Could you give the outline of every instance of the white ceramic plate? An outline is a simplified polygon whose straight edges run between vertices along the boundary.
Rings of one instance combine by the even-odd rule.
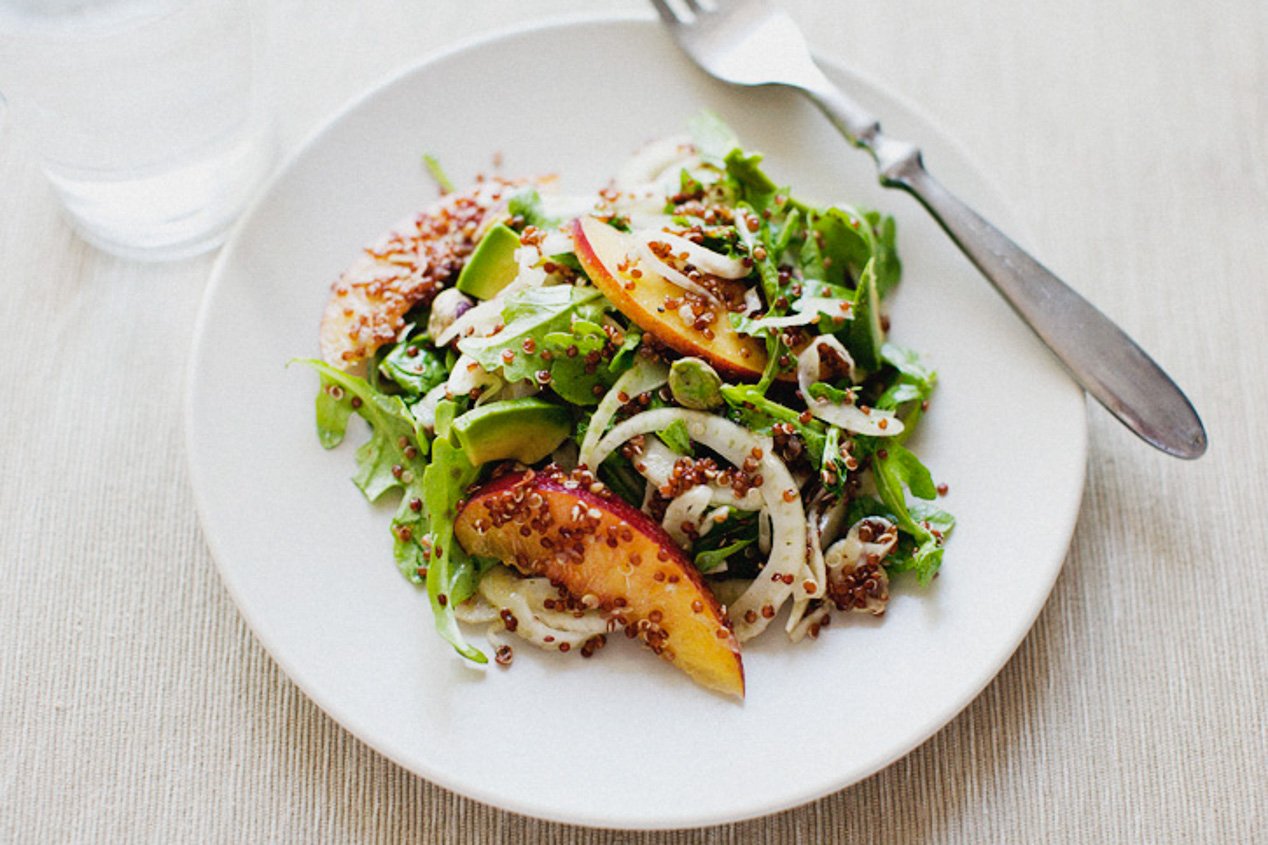
[[[196,334],[188,399],[189,459],[203,528],[229,590],[255,634],[295,683],[351,733],[412,772],[477,800],[536,817],[604,827],[671,828],[727,822],[786,809],[850,785],[906,754],[955,716],[996,674],[1034,622],[1060,569],[1077,514],[1084,478],[1085,422],[1083,396],[908,196],[879,189],[869,157],[846,146],[812,107],[785,92],[731,89],[698,74],[651,21],[577,21],[507,35],[448,52],[379,86],[335,118],[291,160],[242,222],[216,267]],[[354,442],[328,454],[317,445],[312,416],[317,376],[289,359],[316,354],[317,326],[329,284],[364,244],[436,193],[419,157],[432,152],[457,182],[489,169],[497,153],[507,174],[561,173],[566,191],[595,190],[642,141],[677,132],[702,107],[714,108],[766,162],[770,173],[808,199],[854,201],[896,214],[905,281],[892,299],[893,339],[924,352],[941,373],[940,388],[915,446],[950,492],[942,503],[960,518],[940,576],[929,590],[900,578],[884,620],[846,619],[817,640],[793,647],[775,631],[745,646],[748,699],[742,704],[702,691],[679,672],[621,638],[591,660],[519,647],[514,667],[479,669],[458,658],[434,632],[424,595],[399,577],[391,555],[390,506],[368,506],[351,482]],[[931,170],[989,215],[1007,224],[1007,212],[982,178],[941,134],[889,94],[833,69],[896,136],[922,140]]]

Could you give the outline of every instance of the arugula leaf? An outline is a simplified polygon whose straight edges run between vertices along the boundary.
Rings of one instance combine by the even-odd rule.
[[[837,388],[825,382],[815,382],[809,385],[808,391],[812,399],[825,399],[832,402],[842,404],[854,404],[856,396],[851,396],[851,392]]]
[[[372,388],[365,379],[344,372],[315,359],[300,359],[317,370],[324,380],[336,384],[347,394],[350,407],[370,424],[373,434],[356,452],[358,470],[352,479],[370,501],[376,501],[385,491],[404,488],[406,472],[415,478],[421,475],[426,463],[427,437],[418,427],[415,419],[399,396],[385,394]]]
[[[945,536],[952,531],[956,523],[955,517],[949,513],[925,501],[908,502],[908,510],[913,519],[920,523],[928,526],[930,530]]]
[[[916,353],[888,342],[881,347],[881,357],[884,362],[897,370],[898,376],[885,390],[874,404],[877,408],[896,411],[906,404],[911,407],[903,418],[904,430],[894,438],[897,443],[904,442],[911,434],[923,413],[923,402],[930,397],[936,383],[936,372],[923,366]]]
[[[393,549],[398,568],[403,576],[416,585],[424,585],[427,573],[428,560],[419,541],[427,534],[428,521],[423,502],[422,475],[411,483],[406,486],[391,525],[394,545]]]
[[[846,524],[851,525],[868,516],[880,516],[900,526],[899,541],[883,564],[892,572],[915,571],[921,585],[927,585],[940,566],[943,553],[942,544],[955,526],[955,520],[952,515],[928,503],[918,500],[907,504],[907,513],[916,524],[929,529],[913,537],[890,507],[876,497],[862,495],[851,502],[846,517]]]
[[[424,167],[439,187],[444,194],[452,193],[455,189],[453,184],[444,171],[437,158],[433,155],[429,153],[423,155],[422,160]]]
[[[691,456],[694,454],[691,444],[691,439],[685,423],[682,419],[677,419],[664,430],[657,432],[657,436],[666,446],[679,455]]]
[[[635,357],[642,341],[643,331],[632,323],[625,329],[624,339],[607,367],[612,374],[621,374],[632,367],[635,362]]]
[[[891,473],[893,478],[906,486],[915,497],[931,501],[938,494],[930,472],[915,454],[902,445],[888,442],[884,448],[885,456],[879,460],[883,473]]]
[[[754,512],[731,509],[726,519],[693,544],[695,567],[702,572],[713,572],[725,562],[757,541],[758,537],[758,515]],[[734,572],[749,561],[746,559],[733,561],[734,567],[728,563],[727,571]]]
[[[889,569],[897,572],[914,570],[921,585],[927,587],[940,567],[944,550],[939,541],[931,535],[917,543],[906,536],[902,534],[894,552],[888,557]]]
[[[825,490],[828,494],[838,497],[844,497],[848,491],[848,470],[841,456],[841,429],[835,426],[829,426],[825,438],[821,463],[819,464],[821,481]]]
[[[746,247],[748,254],[752,257],[762,283],[762,291],[769,309],[779,296],[780,287],[778,262],[771,240],[770,224],[748,203],[741,202],[736,205],[736,228],[742,244]],[[756,231],[751,230],[744,221],[751,218],[761,221]]]
[[[529,225],[544,229],[558,228],[560,221],[545,214],[542,200],[539,193],[535,187],[527,186],[516,191],[508,200],[508,212],[515,224],[514,228],[521,230]]]
[[[550,332],[543,339],[552,359],[544,364],[551,376],[550,387],[565,401],[575,405],[593,405],[598,403],[603,393],[614,384],[618,376],[633,363],[632,351],[620,357],[621,350],[629,349],[631,342],[636,346],[642,335],[637,332],[632,342],[627,333],[620,348],[610,361],[604,362],[600,354],[609,342],[608,335],[599,324],[583,319],[575,319],[569,332]],[[601,388],[596,395],[596,386]]]
[[[853,320],[843,333],[843,340],[859,368],[867,372],[877,371],[881,363],[881,349],[885,341],[878,286],[876,280],[874,260],[869,260],[856,278],[857,282],[852,305]]]
[[[703,573],[707,573],[716,569],[731,556],[741,551],[755,542],[756,537],[738,540],[728,545],[719,548],[703,551],[696,555],[693,562],[697,570]]]
[[[504,328],[492,336],[459,340],[459,348],[477,361],[489,372],[498,372],[509,382],[536,378],[539,371],[549,372],[551,388],[566,401],[579,405],[593,405],[599,401],[595,394],[595,385],[610,386],[619,374],[592,358],[609,340],[598,323],[607,306],[600,292],[595,288],[565,285],[526,289],[509,297],[503,309]],[[576,353],[569,354],[570,346],[576,346]]]
[[[930,391],[933,387],[936,380],[936,373],[923,365],[918,354],[912,350],[887,341],[881,349],[881,355],[884,361],[895,368],[901,374],[908,377],[915,383]]]
[[[331,449],[339,445],[345,436],[348,421],[353,411],[351,397],[339,385],[323,376],[321,380],[321,387],[315,401],[316,422],[319,441],[324,448]]]
[[[382,425],[384,418],[380,417],[379,424],[372,423],[372,436],[356,451],[357,471],[351,478],[369,501],[376,501],[387,491],[404,487],[399,479],[403,477],[404,458],[391,430],[404,431],[406,429],[392,425]],[[390,397],[399,402],[399,397]],[[422,471],[420,465],[416,471]]]
[[[376,390],[364,379],[341,371],[315,359],[301,359],[320,373],[324,384],[333,384],[342,389],[348,413],[355,411],[371,426],[371,437],[356,451],[357,470],[352,479],[368,500],[375,501],[388,491],[398,489],[402,492],[401,502],[392,522],[395,560],[402,574],[416,584],[422,583],[420,569],[426,565],[419,542],[424,532],[423,485],[430,442],[400,397],[386,394]],[[319,427],[330,424],[329,419],[322,423],[323,404],[321,395],[330,395],[324,386],[318,401]]]
[[[809,239],[818,243],[822,252],[822,280],[838,285],[853,287],[861,275],[863,268],[872,257],[876,248],[876,241],[871,226],[864,215],[855,209],[847,206],[829,208],[812,214],[810,225],[816,237]]]
[[[791,424],[804,441],[809,459],[813,465],[819,465],[823,457],[826,434],[826,424],[814,418],[807,423],[802,422],[800,412],[767,398],[755,385],[724,385],[720,390],[729,407],[728,416],[735,422],[757,433],[770,434],[775,423]]]
[[[776,196],[779,192],[777,187],[759,167],[763,157],[759,154],[746,154],[736,147],[724,157],[724,164],[729,179],[736,189],[739,198],[760,213],[773,204]]]
[[[821,245],[823,238],[811,224],[809,228],[809,236],[804,238],[797,255],[797,259],[800,264],[805,282],[827,285],[836,288],[840,288],[844,285],[828,283],[830,262],[825,263],[825,256]],[[807,209],[807,215],[813,225],[815,212]]]
[[[454,613],[454,606],[471,595],[478,581],[480,560],[467,554],[455,540],[454,532],[457,504],[467,489],[479,476],[479,468],[470,464],[463,450],[450,443],[447,430],[442,434],[439,427],[430,462],[424,474],[422,483],[423,501],[428,517],[428,539],[430,543],[430,558],[427,569],[426,586],[438,633],[463,656],[477,663],[487,663],[486,655],[465,641]],[[445,417],[452,418],[451,412]]]
[[[420,398],[433,388],[447,380],[449,373],[442,352],[437,351],[431,344],[425,342],[425,336],[415,336],[396,344],[390,349],[379,364],[378,371],[397,385],[412,402]]]
[[[769,246],[772,261],[778,263],[792,246],[802,244],[805,240],[801,217],[802,213],[798,208],[792,207],[785,217],[776,234],[772,229],[773,238]]]
[[[643,476],[636,471],[630,461],[616,451],[611,454],[601,463],[597,473],[601,481],[605,484],[619,497],[637,508],[641,508],[647,484]],[[579,435],[577,441],[582,440]]]
[[[904,486],[919,498],[930,499],[936,497],[936,489],[928,471],[910,451],[897,443],[887,443],[884,449],[873,454],[872,470],[877,493],[901,530],[912,537],[917,546],[903,567],[914,569],[922,586],[930,582],[940,565],[943,551],[940,537],[934,534],[928,525],[914,514],[907,504]]]
[[[734,132],[714,111],[704,109],[688,121],[687,129],[697,150],[704,159],[720,166],[725,157],[732,151],[740,147],[740,143]]]
[[[901,279],[901,266],[896,247],[896,225],[893,217],[874,211],[869,211],[864,215],[875,235],[873,257],[875,262],[876,282],[879,296],[883,298]]]

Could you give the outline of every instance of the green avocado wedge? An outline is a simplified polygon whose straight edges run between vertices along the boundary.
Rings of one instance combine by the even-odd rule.
[[[515,399],[491,402],[468,411],[453,421],[450,431],[452,439],[463,451],[470,462],[477,466],[491,461],[516,460],[526,464],[532,464],[548,456],[571,434],[573,416],[568,408],[533,397]]]
[[[504,224],[497,224],[490,228],[478,244],[460,273],[456,286],[460,292],[482,300],[491,299],[515,278],[519,269],[514,253],[521,243],[519,234]]]

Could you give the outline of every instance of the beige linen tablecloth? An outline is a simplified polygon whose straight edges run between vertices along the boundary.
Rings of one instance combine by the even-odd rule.
[[[1256,0],[1061,3],[789,0],[816,48],[916,103],[985,167],[1014,205],[1040,256],[1139,339],[1187,390],[1207,422],[1213,448],[1197,463],[1182,463],[1149,450],[1095,406],[1089,408],[1091,443],[1082,516],[1062,574],[1033,631],[989,688],[932,740],[878,775],[805,807],[728,827],[652,835],[564,827],[494,810],[435,787],[369,751],[305,698],[254,640],[222,586],[196,520],[184,459],[182,399],[192,328],[213,257],[151,267],[99,254],[71,236],[12,121],[0,125],[0,842],[234,841],[707,842],[1247,842],[1268,840],[1268,400],[1268,5]],[[556,14],[593,10],[584,0],[480,3],[275,1],[269,7],[283,144],[291,150],[342,102],[385,75],[459,39]],[[643,12],[641,2],[618,2],[612,11]]]

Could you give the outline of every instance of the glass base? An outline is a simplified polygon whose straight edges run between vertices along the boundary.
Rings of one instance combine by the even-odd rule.
[[[134,261],[152,263],[176,261],[201,255],[220,247],[226,241],[234,223],[232,219],[211,232],[204,232],[190,238],[174,242],[150,244],[140,243],[124,243],[112,240],[95,232],[64,211],[63,219],[79,238],[97,249],[112,255]]]
[[[45,165],[45,172],[61,201],[64,218],[82,239],[108,253],[135,260],[156,262],[182,259],[207,252],[222,244],[236,220],[256,192],[274,161],[276,150],[271,136],[256,129],[232,134],[194,159],[137,173],[127,172],[104,175],[99,171]]]

